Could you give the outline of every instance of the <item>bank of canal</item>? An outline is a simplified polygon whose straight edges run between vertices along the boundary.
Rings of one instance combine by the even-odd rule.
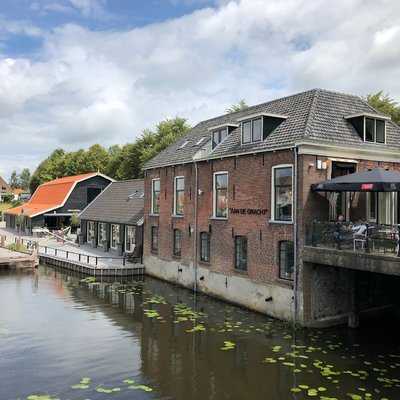
[[[294,334],[291,326],[203,296],[194,297],[189,291],[152,279],[129,284],[91,283],[55,270],[41,265],[38,271],[31,273],[1,273],[0,278],[0,400],[27,399],[37,400],[56,398],[63,400],[104,399],[128,400],[137,399],[259,399],[278,400],[301,399],[400,399],[400,352],[397,329],[394,324],[374,323],[359,330],[350,330],[344,327],[326,330],[302,330]]]

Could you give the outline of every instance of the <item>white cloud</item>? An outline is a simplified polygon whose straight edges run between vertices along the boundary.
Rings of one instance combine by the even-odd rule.
[[[251,104],[296,91],[317,87],[322,87],[362,94],[381,89],[400,99],[400,82],[397,78],[400,64],[400,3],[395,0],[340,0],[334,3],[323,0],[290,0],[270,1],[258,0],[220,1],[218,7],[204,9],[174,20],[125,31],[94,31],[75,25],[66,25],[44,35],[43,46],[35,59],[0,58],[0,169],[11,171],[11,164],[23,168],[27,163],[30,167],[58,146],[74,149],[98,142],[104,145],[132,141],[144,128],[152,126],[165,117],[178,115],[188,117],[193,122],[222,113],[226,107],[242,98]],[[86,15],[95,13],[94,1],[69,0]]]

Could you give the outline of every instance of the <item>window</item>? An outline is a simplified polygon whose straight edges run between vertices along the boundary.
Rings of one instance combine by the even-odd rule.
[[[367,218],[369,222],[376,222],[377,220],[377,203],[378,205],[377,199],[377,195],[379,195],[375,192],[368,192],[367,195]]]
[[[245,271],[247,271],[247,237],[243,236],[236,236],[235,239],[235,269]]]
[[[183,142],[178,148],[178,150],[181,149],[185,148],[188,144],[190,142],[187,140]]]
[[[292,221],[292,204],[293,200],[292,195],[292,166],[288,166],[283,166],[273,167],[272,174],[273,185],[272,192],[273,193],[272,197],[273,205],[272,210],[273,212],[272,219],[276,221],[284,221],[288,222]]]
[[[92,242],[92,241],[95,237],[95,223],[92,221],[88,221],[87,224],[87,242]]]
[[[158,227],[156,226],[152,226],[151,229],[151,249],[153,252],[157,252],[158,250]]]
[[[226,127],[219,129],[212,132],[212,150],[228,136],[228,128]]]
[[[249,143],[258,142],[262,140],[263,134],[262,135],[263,126],[262,117],[242,122],[242,143],[245,144]]]
[[[125,251],[128,253],[130,253],[134,251],[135,247],[135,236],[136,228],[133,226],[126,226],[125,229]]]
[[[117,248],[120,243],[119,242],[120,226],[115,224],[111,224],[111,240],[110,247],[113,249],[117,249]]]
[[[228,172],[215,172],[214,175],[214,217],[219,218],[227,218],[228,216]]]
[[[100,246],[104,246],[105,243],[107,239],[106,230],[106,223],[99,223],[98,226],[98,242]]]
[[[251,142],[251,121],[247,121],[242,123],[242,143],[246,144]]]
[[[385,143],[385,121],[381,120],[376,120],[376,142],[381,143]]]
[[[351,123],[357,132],[361,139],[367,142],[378,143],[385,143],[386,129],[386,123],[384,120],[371,117],[361,116],[350,118]]]
[[[279,275],[281,279],[286,279],[293,280],[294,264],[294,246],[292,241],[279,241]]]
[[[201,138],[196,142],[195,146],[199,146],[200,145],[205,141],[207,140],[207,137],[203,137]]]
[[[375,140],[375,120],[370,118],[366,118],[365,121],[365,140],[370,142],[374,142]]]
[[[174,182],[174,214],[177,215],[183,215],[184,209],[184,177],[175,177]]]
[[[200,261],[205,262],[210,262],[210,234],[206,232],[201,232],[200,235]]]
[[[173,242],[173,254],[175,257],[179,257],[181,256],[182,238],[182,231],[178,229],[174,229],[173,235],[174,233]]]
[[[259,119],[254,119],[252,122],[252,141],[254,142],[261,141],[262,135],[262,122],[261,118],[257,118]]]
[[[160,208],[160,179],[153,179],[152,182],[152,189],[151,206],[151,210],[152,214],[157,215],[159,214]]]

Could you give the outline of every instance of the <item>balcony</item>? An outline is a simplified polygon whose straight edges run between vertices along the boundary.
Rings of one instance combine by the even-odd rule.
[[[307,228],[306,243],[303,250],[303,262],[380,273],[392,275],[400,275],[399,238],[399,225],[370,224],[366,223],[326,222],[315,221]]]

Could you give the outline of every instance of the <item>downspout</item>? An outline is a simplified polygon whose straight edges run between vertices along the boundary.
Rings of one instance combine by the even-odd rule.
[[[298,223],[297,219],[298,199],[298,149],[297,145],[294,149],[294,191],[293,195],[294,199],[293,216],[293,234],[294,256],[294,283],[293,290],[294,312],[293,321],[295,327],[297,323],[298,313]]]
[[[198,253],[197,249],[198,235],[197,230],[198,232],[198,190],[199,192],[198,183],[198,166],[197,162],[194,163],[195,171],[195,187],[194,210],[194,228],[193,251],[193,256],[194,278],[194,284],[193,288],[194,292],[197,292],[197,286],[198,264]]]

